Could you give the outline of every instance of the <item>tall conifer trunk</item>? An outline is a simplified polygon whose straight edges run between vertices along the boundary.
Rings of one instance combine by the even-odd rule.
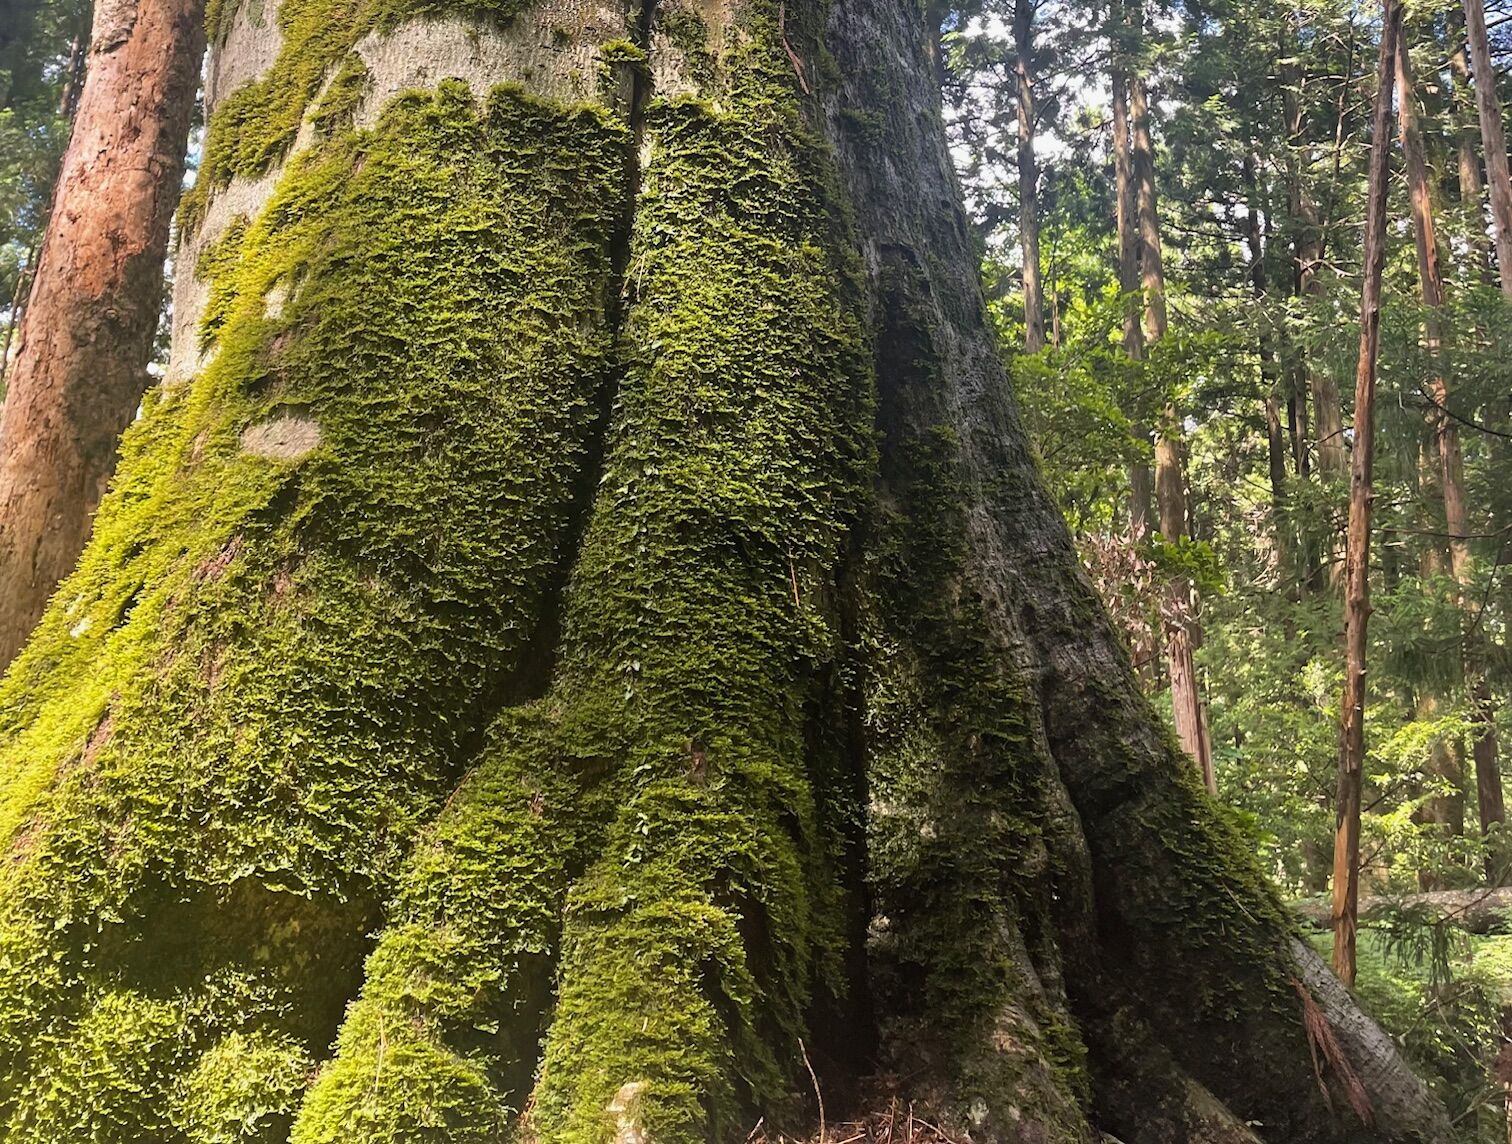
[[[1496,92],[1496,73],[1492,61],[1482,0],[1463,0],[1467,38],[1470,52],[1486,176],[1489,192],[1493,245],[1501,290],[1512,300],[1512,182],[1500,102]]]
[[[1113,153],[1119,285],[1123,301],[1122,323],[1124,352],[1131,361],[1143,361],[1145,346],[1138,301],[1140,286],[1138,225],[1128,100],[1129,77],[1121,43],[1114,45],[1111,86]],[[1130,534],[1136,543],[1143,541],[1153,532],[1155,514],[1153,469],[1148,461],[1140,458],[1130,465]],[[1150,431],[1136,420],[1131,433],[1142,442],[1150,442]],[[1153,649],[1140,649],[1142,662],[1153,655]]]
[[[1106,1129],[1128,1142],[1448,1142],[1445,1114],[1294,932],[1241,840],[1203,794],[1144,699],[1035,468],[1001,366],[941,120],[929,34],[917,6],[895,0],[622,6],[555,0],[480,12],[364,0],[292,0],[219,13],[202,181],[185,209],[172,377],[135,428],[90,546],[0,687],[0,831],[0,1135],[37,1144],[108,1140],[483,1144],[512,1134],[554,1144],[681,1144],[813,1131],[811,1062],[831,1118],[885,1112],[894,1092],[837,1105],[848,1073],[895,1078],[896,1096],[957,1140],[1091,1144]],[[1321,1013],[1370,1097],[1368,1128],[1344,1099],[1344,1071],[1316,1073],[1309,1047]]]
[[[1013,12],[1014,60],[1017,126],[1017,167],[1020,206],[1019,215],[1025,319],[1025,351],[1036,354],[1045,347],[1044,299],[1041,279],[1038,198],[1038,172],[1034,149],[1035,115],[1032,66],[1034,0],[1015,0]]]
[[[1399,129],[1406,163],[1422,299],[1427,310],[1426,343],[1433,367],[1427,385],[1437,467],[1435,484],[1442,503],[1450,573],[1459,588],[1461,609],[1473,613],[1477,602],[1470,598],[1471,558],[1463,462],[1456,423],[1449,412],[1450,389],[1444,370],[1441,312],[1445,299],[1429,174],[1418,123],[1411,65],[1405,38],[1398,44],[1396,74],[1399,95]],[[1505,820],[1497,739],[1475,626],[1467,615],[1462,656],[1469,688],[1474,731],[1472,751],[1476,765],[1477,799],[1483,835]],[[1497,884],[1507,876],[1505,861],[1489,852],[1485,863],[1488,878]],[[1459,764],[1454,759],[1449,777],[1458,778]]]
[[[1206,788],[1216,794],[1216,780],[1194,655],[1200,636],[1196,587],[1186,576],[1176,576],[1168,588],[1167,618],[1163,625],[1174,721],[1181,745],[1194,762]],[[1145,297],[1144,334],[1146,345],[1160,342],[1167,333],[1167,307],[1155,184],[1154,154],[1149,130],[1148,103],[1143,77],[1136,74],[1129,77],[1129,116],[1142,289]],[[1155,498],[1160,532],[1166,541],[1175,545],[1188,536],[1181,414],[1173,401],[1166,401],[1155,436]]]
[[[1345,986],[1353,986],[1356,969],[1360,823],[1365,734],[1367,626],[1369,615],[1369,559],[1371,528],[1375,386],[1386,235],[1392,99],[1402,16],[1400,0],[1386,0],[1379,54],[1368,181],[1352,459],[1345,578],[1345,678],[1342,702],[1332,897],[1334,937],[1333,969]]]
[[[1463,7],[1452,7],[1447,14],[1447,35],[1451,84],[1450,113],[1453,119],[1459,200],[1462,212],[1469,224],[1467,239],[1472,255],[1470,261],[1474,279],[1489,281],[1494,272],[1495,261],[1485,225],[1484,189],[1476,143],[1478,136],[1475,96],[1471,82]]]
[[[203,0],[99,0],[89,41],[86,73],[22,321],[0,416],[0,613],[0,668],[17,653],[58,581],[71,570],[89,534],[91,521],[114,466],[118,438],[136,410],[149,380],[147,366],[160,312],[163,263],[183,172],[187,137],[204,46]]]

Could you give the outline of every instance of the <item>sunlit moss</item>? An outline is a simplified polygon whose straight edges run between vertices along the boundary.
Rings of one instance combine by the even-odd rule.
[[[500,88],[481,110],[462,85],[444,82],[436,93],[400,97],[371,132],[342,134],[297,159],[262,215],[230,233],[207,265],[214,302],[204,332],[211,361],[193,383],[161,393],[126,439],[118,484],[102,508],[92,544],[0,689],[0,822],[12,847],[0,885],[0,1135],[33,1141],[178,1139],[164,1123],[181,1076],[228,1077],[215,1101],[235,1099],[226,1036],[250,1021],[314,1059],[325,1054],[401,859],[453,789],[501,699],[543,686],[526,654],[556,571],[612,361],[613,251],[625,215],[627,127],[602,107],[558,108]],[[287,1123],[299,1090],[274,1071],[264,1075],[265,1121]],[[215,1001],[215,976],[233,968],[264,983],[240,1010]],[[216,1139],[217,1104],[183,1110],[190,1139]],[[135,998],[132,1016],[104,1026],[84,998]],[[138,1026],[155,1047],[109,1046]],[[88,1116],[115,1116],[118,1126],[83,1131]],[[94,1053],[117,1057],[110,1071],[87,1065]]]

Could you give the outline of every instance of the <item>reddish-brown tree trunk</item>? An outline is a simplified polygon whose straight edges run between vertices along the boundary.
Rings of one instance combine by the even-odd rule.
[[[1017,166],[1020,202],[1020,231],[1025,319],[1025,350],[1035,354],[1046,347],[1044,303],[1041,275],[1037,187],[1038,174],[1034,146],[1035,114],[1031,66],[1033,0],[1015,0],[1013,19],[1015,56],[1014,63],[1017,103]]]
[[[1495,71],[1491,58],[1482,0],[1462,0],[1474,79],[1474,84],[1491,209],[1493,242],[1501,290],[1512,299],[1512,176],[1509,172],[1507,147],[1500,103],[1495,90]]]
[[[1451,8],[1447,15],[1447,33],[1451,82],[1451,104],[1454,127],[1459,198],[1469,227],[1467,237],[1473,256],[1474,275],[1479,279],[1489,281],[1494,261],[1485,228],[1484,189],[1475,139],[1476,135],[1474,101],[1466,42],[1463,9]]]
[[[13,658],[57,583],[71,569],[90,530],[92,516],[113,468],[117,438],[132,418],[149,379],[146,369],[159,314],[164,256],[182,176],[188,129],[204,45],[203,0],[102,0],[97,6],[73,135],[63,162],[25,313],[0,425],[0,584],[0,666]]]
[[[1341,712],[1341,740],[1338,779],[1332,901],[1334,933],[1333,968],[1345,985],[1352,986],[1355,978],[1359,869],[1359,840],[1364,748],[1364,720],[1366,697],[1366,639],[1369,610],[1368,562],[1372,508],[1373,415],[1385,246],[1394,63],[1401,19],[1399,0],[1386,0],[1378,62],[1372,143],[1370,155],[1355,403],[1355,425],[1346,552],[1345,601],[1345,678]]]

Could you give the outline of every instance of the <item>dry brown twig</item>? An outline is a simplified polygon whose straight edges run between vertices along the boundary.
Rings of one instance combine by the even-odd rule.
[[[805,77],[805,73],[801,60],[788,42],[785,31],[785,2],[779,4],[778,19],[779,38],[789,59],[792,64],[802,92],[806,95],[812,94]]]

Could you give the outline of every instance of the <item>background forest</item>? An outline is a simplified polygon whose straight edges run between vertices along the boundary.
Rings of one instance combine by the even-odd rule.
[[[1220,800],[1299,908],[1328,891],[1334,844],[1343,654],[1343,568],[1362,254],[1380,6],[1348,0],[1244,0],[1147,5],[1141,16],[1055,0],[1002,2],[942,9],[942,76],[957,158],[982,245],[984,278],[1025,419],[1089,570],[1126,639],[1149,694],[1167,711]],[[1512,317],[1498,273],[1463,13],[1457,2],[1426,1],[1407,8],[1396,96],[1401,139],[1392,157],[1379,381],[1361,855],[1363,912],[1358,991],[1442,1094],[1466,1140],[1507,1140],[1512,1058],[1499,1065],[1512,1023],[1512,899],[1494,892],[1512,880],[1512,844],[1501,795],[1512,686]],[[75,0],[0,0],[0,342],[10,346],[76,96],[89,8]],[[1163,313],[1146,311],[1151,265],[1133,254],[1141,162],[1150,166]],[[1512,10],[1485,13],[1502,106],[1512,102]],[[1426,305],[1416,210],[1427,212],[1443,296]]]
[[[1218,796],[1288,891],[1301,900],[1330,886],[1343,662],[1342,573],[1368,158],[1380,6],[1310,2],[1190,4],[1152,10],[1138,42],[1109,34],[1083,6],[1048,3],[964,10],[946,18],[947,104],[985,248],[984,273],[1024,414],[1091,573],[1125,633],[1150,693],[1170,710],[1170,675],[1160,636],[1176,624],[1191,631]],[[1378,390],[1360,893],[1373,897],[1362,924],[1358,990],[1443,1091],[1467,1139],[1507,1139],[1503,1087],[1496,1064],[1512,989],[1512,940],[1498,931],[1500,896],[1420,897],[1416,892],[1504,886],[1510,874],[1500,779],[1509,732],[1508,608],[1512,606],[1512,333],[1491,244],[1463,14],[1457,3],[1416,3],[1405,12],[1409,89],[1398,70],[1397,111],[1408,98],[1427,175],[1444,296],[1437,311],[1423,304],[1408,165],[1399,146],[1392,158]],[[1103,80],[1120,60],[1147,83],[1169,330],[1143,354],[1128,352],[1124,323],[1140,280],[1120,277],[1115,97]],[[1143,531],[1131,494],[1158,464],[1151,425],[1173,448],[1184,509]],[[1463,541],[1448,518],[1438,439],[1448,424],[1462,453]],[[1037,230],[1041,333],[1026,327],[1023,232]],[[1490,47],[1506,106],[1512,13],[1489,10]],[[1032,115],[1020,118],[1020,77],[1032,91]]]

